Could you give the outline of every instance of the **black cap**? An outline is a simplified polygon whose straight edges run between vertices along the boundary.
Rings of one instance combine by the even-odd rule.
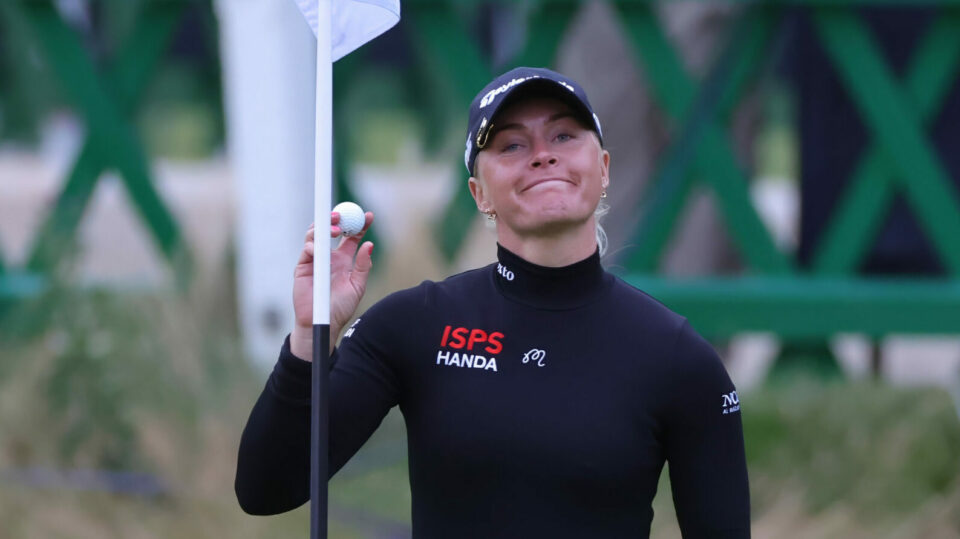
[[[596,132],[602,144],[602,132],[600,123],[580,85],[571,79],[551,70],[542,68],[518,67],[503,74],[493,80],[477,94],[470,106],[464,163],[472,176],[476,156],[487,144],[494,117],[511,95],[515,95],[521,88],[525,91],[536,92],[566,101],[581,115],[586,124]]]

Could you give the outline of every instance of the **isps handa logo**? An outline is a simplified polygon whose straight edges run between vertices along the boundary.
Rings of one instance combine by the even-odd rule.
[[[469,368],[497,372],[497,364],[495,355],[503,351],[504,333],[497,331],[490,332],[480,329],[472,329],[464,327],[454,327],[448,324],[444,329],[436,359],[436,365],[451,367]]]
[[[733,391],[722,395],[723,403],[723,409],[722,414],[725,415],[736,412],[740,410],[740,403],[737,391]]]

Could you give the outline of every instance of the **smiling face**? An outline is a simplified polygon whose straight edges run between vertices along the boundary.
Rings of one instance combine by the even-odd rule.
[[[503,245],[528,238],[558,235],[581,228],[592,235],[595,229],[594,214],[603,190],[608,186],[609,153],[602,148],[594,132],[580,123],[569,105],[556,99],[536,97],[517,102],[498,113],[494,119],[492,138],[476,158],[475,176],[469,179],[470,190],[481,212],[496,212],[498,236]]]

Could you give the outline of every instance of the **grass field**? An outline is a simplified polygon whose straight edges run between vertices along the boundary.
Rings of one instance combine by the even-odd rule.
[[[252,369],[239,351],[233,296],[225,286],[208,286],[186,297],[64,289],[0,315],[0,536],[13,538],[304,537],[310,524],[307,506],[278,517],[250,517],[239,511],[232,489],[237,443],[247,415],[266,377]],[[932,389],[899,389],[867,383],[823,385],[799,381],[791,386],[758,390],[743,396],[743,411],[751,485],[755,537],[824,538],[837,537],[960,538],[960,424],[948,394]],[[395,411],[357,456],[331,482],[331,537],[409,537],[410,494],[407,482],[404,427]],[[122,494],[79,488],[67,482],[50,486],[13,478],[11,471],[35,469],[62,471],[95,469],[141,472],[157,479],[165,489],[161,494]],[[679,537],[664,473],[656,501],[653,538]]]

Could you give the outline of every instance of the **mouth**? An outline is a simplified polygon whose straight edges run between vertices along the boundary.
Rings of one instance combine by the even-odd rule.
[[[544,184],[557,182],[564,183],[573,183],[568,180],[563,178],[555,177],[550,178],[543,178],[535,180],[531,182],[522,189],[521,192],[525,192],[536,186]]]

